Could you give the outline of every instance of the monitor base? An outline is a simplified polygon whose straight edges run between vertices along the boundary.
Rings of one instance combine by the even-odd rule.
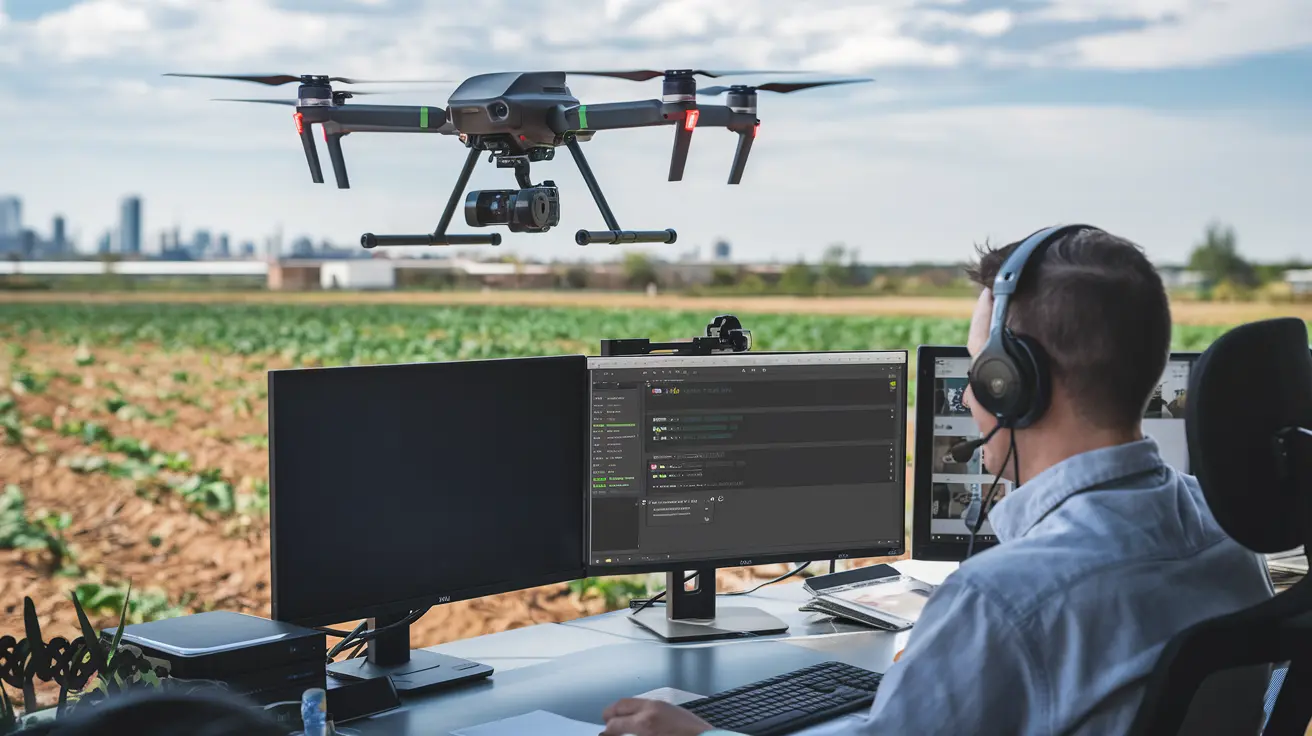
[[[369,679],[389,677],[398,691],[414,691],[451,685],[470,680],[488,677],[493,673],[493,667],[472,661],[424,650],[410,650],[408,661],[393,665],[380,665],[370,662],[367,657],[360,657],[330,664],[327,668],[329,674],[336,677],[350,679]]]
[[[788,626],[782,620],[760,609],[748,607],[728,607],[715,610],[713,619],[671,619],[664,610],[650,608],[636,612],[629,617],[634,623],[647,629],[665,641],[675,643],[779,634],[788,631]]]

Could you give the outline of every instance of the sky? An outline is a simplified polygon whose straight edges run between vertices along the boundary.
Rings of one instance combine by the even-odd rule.
[[[677,229],[678,243],[640,247],[671,259],[727,239],[738,259],[814,262],[828,245],[843,244],[866,262],[964,261],[978,242],[1010,242],[1052,223],[1088,222],[1140,243],[1158,263],[1182,263],[1213,220],[1234,226],[1242,253],[1262,262],[1312,255],[1312,1],[1294,0],[575,0],[564,3],[492,0],[470,3],[411,0],[0,0],[0,192],[23,197],[25,223],[47,237],[53,215],[63,214],[80,247],[88,250],[115,221],[122,196],[142,196],[146,248],[155,249],[160,229],[228,231],[234,242],[303,235],[355,247],[361,233],[416,233],[434,230],[466,152],[451,136],[356,133],[343,140],[352,189],[336,190],[323,141],[316,135],[328,183],[312,184],[288,107],[212,101],[220,97],[295,98],[295,85],[272,87],[228,81],[164,77],[165,72],[322,74],[379,79],[451,80],[446,84],[353,86],[385,92],[369,102],[442,106],[461,79],[492,71],[651,68],[767,69],[874,78],[872,83],[782,94],[759,93],[761,127],[742,185],[726,185],[736,137],[724,129],[698,128],[683,182],[666,182],[672,128],[600,132],[583,148],[623,229]],[[551,178],[561,187],[562,223],[547,234],[503,234],[503,245],[473,253],[554,259],[613,258],[620,246],[575,246],[573,231],[605,227],[569,155],[533,167],[534,182]],[[661,84],[570,76],[569,88],[583,103],[659,98]],[[513,175],[482,161],[469,189],[515,188]],[[772,75],[700,80],[701,85],[770,82]],[[469,232],[458,213],[450,232]]]

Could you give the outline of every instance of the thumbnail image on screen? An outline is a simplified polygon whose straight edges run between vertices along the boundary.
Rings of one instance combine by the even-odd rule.
[[[980,451],[965,463],[954,462],[947,454],[954,445],[980,437],[978,429],[964,400],[970,357],[937,358],[934,371],[934,396],[932,486],[930,537],[932,541],[964,541],[968,539],[969,528],[978,518],[983,500],[994,478],[994,471],[982,465]],[[1188,453],[1185,438],[1184,411],[1191,362],[1186,360],[1171,360],[1146,409],[1143,424],[1143,432],[1157,441],[1163,458],[1167,463],[1184,472],[1188,472]],[[997,540],[986,514],[977,539],[985,543]],[[990,507],[1012,490],[1011,482],[1003,478],[994,494]]]
[[[724,566],[758,563],[763,558],[790,560],[812,551],[902,549],[904,535],[907,355],[906,351],[844,353],[609,357],[590,358],[590,567],[655,567],[683,561],[716,561]]]

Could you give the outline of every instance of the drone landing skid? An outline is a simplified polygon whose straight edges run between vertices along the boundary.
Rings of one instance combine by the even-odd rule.
[[[575,235],[575,242],[580,245],[587,245],[597,243],[617,244],[624,243],[674,243],[677,239],[677,232],[672,229],[653,231],[627,231],[621,229],[584,155],[578,140],[571,136],[567,145],[596,203],[605,223],[609,229],[600,231],[578,230]]]
[[[367,233],[361,236],[361,245],[365,248],[387,246],[501,245],[500,233],[481,234],[447,234],[446,230],[467,187],[469,179],[482,151],[472,146],[435,232],[429,234],[407,235],[378,235]],[[675,243],[678,233],[672,229],[649,231],[631,231],[621,229],[584,155],[579,141],[571,135],[567,145],[583,177],[608,229],[596,231],[578,230],[575,235],[575,242],[580,245],[598,244],[651,243]],[[528,162],[515,162],[517,183],[524,188],[528,179]]]
[[[447,234],[446,231],[468,184],[469,179],[482,151],[471,147],[448,202],[434,233],[415,235],[378,235],[367,233],[361,236],[361,246],[368,249],[380,246],[412,246],[417,245],[430,246],[465,245],[501,245],[501,233],[477,234]]]

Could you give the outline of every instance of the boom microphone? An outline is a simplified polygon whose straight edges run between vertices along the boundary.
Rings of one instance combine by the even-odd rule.
[[[943,463],[967,463],[979,448],[987,443],[999,430],[1002,424],[998,423],[985,437],[955,444],[943,458]]]

